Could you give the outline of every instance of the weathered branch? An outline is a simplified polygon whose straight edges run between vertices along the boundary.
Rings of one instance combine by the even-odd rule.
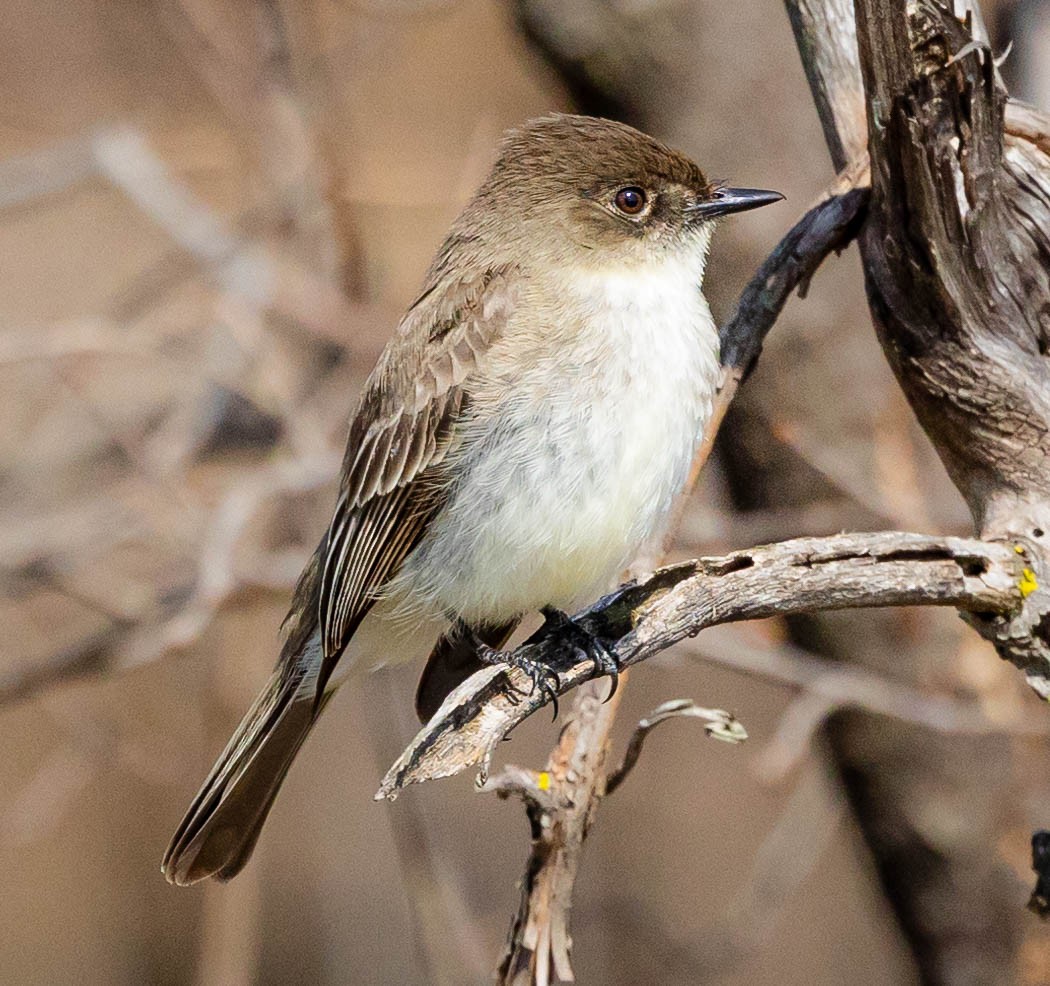
[[[605,709],[598,696],[581,689],[575,704],[575,714],[541,772],[510,765],[484,784],[481,790],[495,790],[500,797],[520,796],[525,803],[532,836],[529,863],[522,881],[520,903],[513,920],[498,974],[500,982],[511,984],[528,983],[547,984],[551,970],[563,981],[572,981],[569,917],[583,843],[599,803],[621,783],[636,763],[645,735],[659,723],[673,717],[690,716],[707,721],[707,734],[734,744],[747,739],[746,731],[732,715],[721,710],[701,708],[684,699],[665,703],[640,722],[620,766],[608,772],[605,768],[609,740]]]
[[[905,605],[949,605],[969,613],[990,635],[1001,631],[1021,608],[1032,577],[1024,555],[1008,544],[889,532],[800,539],[664,568],[642,582],[621,587],[578,616],[581,625],[604,640],[625,668],[644,661],[684,638],[717,624],[818,610]],[[394,798],[405,785],[454,774],[481,763],[483,778],[495,747],[514,727],[546,703],[545,695],[530,691],[527,677],[518,671],[497,667],[481,670],[451,694],[386,775],[375,798]],[[589,660],[580,661],[557,634],[541,630],[519,649],[559,671],[559,695],[596,676],[596,669]]]
[[[606,789],[606,759],[610,746],[611,728],[623,696],[622,687],[609,702],[603,703],[597,682],[589,682],[577,691],[571,716],[536,780],[548,785],[553,804],[545,808],[535,799],[525,800],[532,837],[517,910],[513,915],[503,955],[497,969],[498,982],[511,986],[546,986],[553,972],[561,981],[573,981],[569,918],[584,841]]]
[[[854,26],[853,6],[851,0],[786,0],[786,6],[806,75],[834,166],[840,173],[865,153],[867,138],[863,91]]]
[[[1038,582],[1046,585],[1046,418],[1034,405],[1046,400],[1046,295],[1039,283],[1047,274],[1045,243],[1048,131],[1044,117],[1022,105],[1004,101],[976,0],[907,3],[898,0],[787,0],[788,7],[813,7],[821,30],[800,30],[804,20],[792,15],[797,39],[835,165],[843,167],[841,145],[852,140],[855,166],[871,154],[874,186],[868,222],[860,239],[872,315],[887,357],[919,418],[972,509],[978,529],[985,539],[1026,540]],[[906,734],[890,739],[879,722],[855,716],[839,718],[829,734],[835,755],[851,785],[851,799],[901,927],[909,938],[923,981],[1001,981],[1018,951],[1019,920],[1008,912],[1011,876],[991,858],[1002,818],[992,807],[997,797],[988,772],[996,770],[994,745],[983,744],[984,780],[972,749],[954,742],[939,757],[913,758],[914,738]],[[1020,646],[1000,640],[1000,652],[1029,670],[1029,681],[1045,696],[1047,598],[1036,590],[1008,630]],[[962,833],[933,832],[921,820],[946,809],[945,795],[929,793],[935,778],[950,791],[952,771],[973,771],[975,824]],[[821,104],[865,106],[871,133],[850,115],[843,129]],[[822,628],[833,652],[853,654],[853,641]],[[842,51],[857,53],[856,67],[843,72]],[[960,880],[982,888],[960,898]],[[981,945],[959,949],[967,937]]]
[[[991,53],[979,7],[974,0],[924,0],[910,5],[892,0],[785,0],[834,162],[858,170],[869,157],[873,188],[872,212],[860,238],[870,305],[880,341],[908,399],[969,506],[983,538],[1027,541],[1039,582],[1045,585],[1050,567],[1050,369],[1050,264],[1050,122],[1038,110],[1007,99]],[[1011,660],[1029,670],[1029,681],[1044,697],[1048,692],[1050,596],[1040,592],[1027,602],[1027,625],[1014,627],[1014,640],[998,640],[999,649],[1014,648]],[[868,123],[859,129],[854,111],[861,95]]]
[[[989,51],[954,14],[949,3],[926,0],[908,6],[883,0],[856,0],[857,27],[868,109],[869,149],[873,188],[871,209],[860,239],[870,306],[882,346],[904,392],[968,504],[983,538],[1026,541],[1039,582],[1045,585],[1050,574],[1050,326],[1050,160],[1032,144],[1004,140],[1005,95]],[[1014,648],[1009,658],[1044,679],[1050,666],[1050,593],[1039,591],[1027,602],[1028,624],[1012,641],[1000,640],[1000,647]]]

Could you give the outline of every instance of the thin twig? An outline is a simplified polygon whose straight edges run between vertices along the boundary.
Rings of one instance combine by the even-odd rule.
[[[640,720],[628,744],[622,763],[607,775],[605,789],[606,796],[620,786],[636,765],[646,738],[657,725],[675,718],[697,718],[706,722],[705,732],[708,736],[732,743],[742,742],[748,737],[745,728],[732,714],[723,710],[700,707],[690,700],[678,699],[665,702]]]

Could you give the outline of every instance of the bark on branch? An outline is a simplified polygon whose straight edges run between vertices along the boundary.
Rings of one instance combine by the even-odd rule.
[[[1006,98],[989,49],[943,0],[924,0],[908,5],[887,0],[856,0],[857,32],[867,103],[873,201],[860,238],[869,302],[880,342],[903,390],[969,507],[982,538],[1025,541],[1039,582],[1046,585],[1050,571],[1050,266],[1050,161],[1036,143],[1004,133]],[[999,641],[1045,695],[1050,664],[1050,592],[1041,589],[1027,601],[1027,627],[1017,627],[1014,641]]]
[[[1002,632],[1022,606],[1033,585],[1026,557],[1010,544],[889,532],[800,539],[664,568],[640,583],[624,585],[577,616],[580,624],[604,640],[626,668],[641,662],[712,625],[819,610],[906,605],[942,605],[958,607],[991,637]],[[527,676],[515,670],[497,667],[481,670],[451,694],[386,775],[375,798],[394,798],[405,785],[454,774],[481,763],[483,779],[496,746],[514,727],[546,703],[545,695],[530,691]],[[541,630],[519,649],[559,672],[560,694],[596,676],[590,660],[581,661],[560,634]]]
[[[1047,584],[1047,434],[1047,192],[1050,187],[1050,129],[1044,116],[1007,98],[998,78],[976,0],[786,0],[833,161],[843,168],[842,146],[856,169],[870,154],[873,191],[869,215],[860,239],[871,311],[883,349],[907,397],[973,512],[976,528],[984,539],[1026,540],[1038,583]],[[972,751],[955,745],[939,762],[914,757],[914,739],[907,734],[881,741],[879,724],[857,715],[834,726],[830,738],[889,900],[911,945],[923,981],[1007,982],[1019,952],[1022,927],[1009,905],[1011,876],[993,858],[1004,814],[991,808],[997,792],[983,782]],[[1007,633],[1017,642],[1002,641],[1012,660],[1028,669],[1030,683],[1046,698],[1048,597],[1037,589]],[[917,819],[933,817],[944,797],[930,794],[932,779],[953,769],[974,771],[974,824],[964,833],[932,835]],[[851,641],[838,638],[838,653],[851,651]],[[958,894],[967,880],[982,891]],[[996,754],[986,746],[984,775]]]

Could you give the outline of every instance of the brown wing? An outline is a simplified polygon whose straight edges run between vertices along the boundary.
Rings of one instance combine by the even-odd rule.
[[[423,535],[427,522],[441,505],[441,486],[421,480],[425,472],[443,459],[454,436],[455,427],[469,399],[469,382],[484,354],[503,330],[514,302],[514,277],[508,268],[496,268],[470,280],[439,281],[412,306],[370,377],[350,429],[336,512],[318,557],[317,611],[321,633],[323,661],[318,684],[319,697],[345,645],[382,588]]]

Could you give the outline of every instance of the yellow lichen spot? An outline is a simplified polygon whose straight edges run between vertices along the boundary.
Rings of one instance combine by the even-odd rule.
[[[537,781],[537,785],[541,791],[549,791],[551,784],[551,775],[547,770],[539,773]]]
[[[1022,555],[1025,553],[1025,549],[1021,544],[1016,544],[1014,548],[1016,554]]]
[[[1019,583],[1019,588],[1022,598],[1026,598],[1033,592],[1039,588],[1037,580],[1034,571],[1026,567],[1023,571],[1021,579]]]

